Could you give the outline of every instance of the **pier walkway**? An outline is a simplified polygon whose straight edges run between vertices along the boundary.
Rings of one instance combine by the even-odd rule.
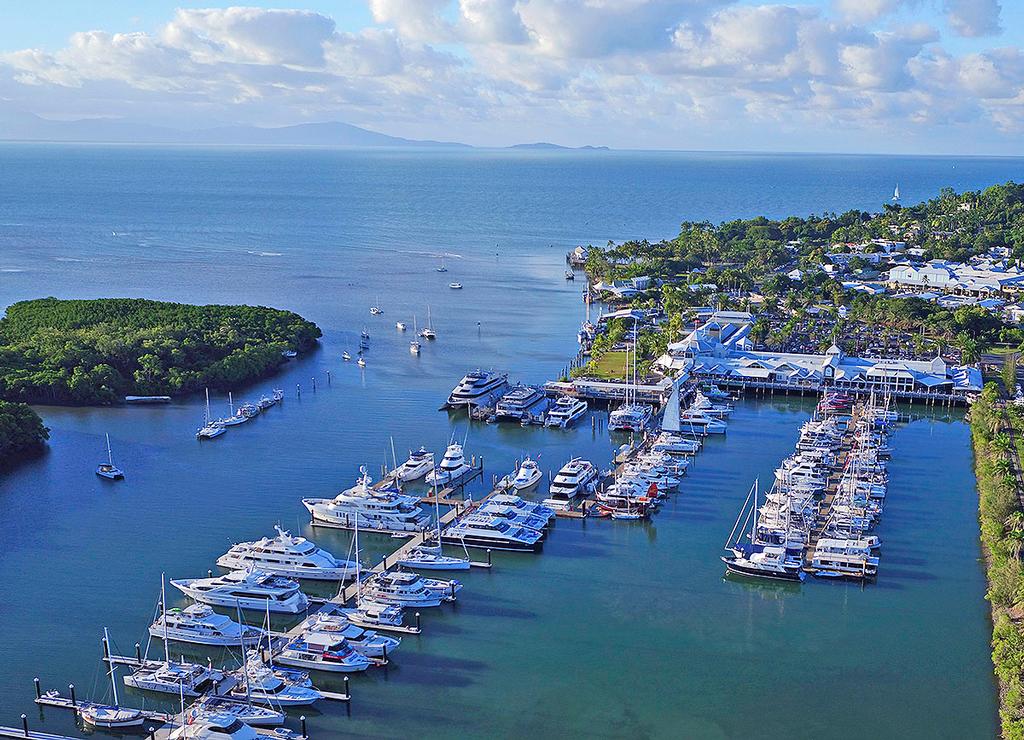
[[[804,572],[813,573],[817,570],[810,564],[816,547],[831,516],[839,486],[844,475],[856,432],[856,428],[862,409],[861,404],[856,404],[854,408],[843,439],[838,462],[829,478],[814,526],[810,530],[804,552],[805,561]]]

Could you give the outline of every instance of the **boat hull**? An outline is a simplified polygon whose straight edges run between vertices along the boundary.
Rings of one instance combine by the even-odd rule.
[[[805,574],[799,570],[767,570],[740,563],[729,559],[723,556],[722,559],[726,564],[727,568],[727,572],[743,576],[762,579],[777,580],[793,582],[800,582],[804,580]]]
[[[538,540],[534,543],[518,542],[481,537],[469,537],[463,538],[442,535],[442,542],[453,545],[462,545],[479,549],[485,549],[509,551],[538,552],[542,547],[542,540]]]
[[[167,631],[167,641],[201,645],[234,647],[239,645],[240,638],[220,635],[198,635],[171,629]],[[257,645],[262,639],[262,635],[254,635],[243,638],[247,647]],[[150,626],[149,635],[164,640],[164,631],[162,627]]]

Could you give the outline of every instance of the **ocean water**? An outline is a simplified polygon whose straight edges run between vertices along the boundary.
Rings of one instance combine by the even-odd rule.
[[[376,472],[395,446],[399,456],[422,443],[440,452],[453,434],[485,462],[488,481],[529,453],[550,471],[576,453],[606,464],[615,443],[586,420],[569,432],[476,423],[436,410],[461,374],[476,366],[499,368],[529,383],[557,376],[574,352],[583,285],[564,282],[563,254],[575,244],[673,236],[681,220],[879,208],[898,181],[906,203],[930,196],[946,185],[965,190],[1021,177],[1021,159],[644,153],[249,150],[140,147],[4,145],[0,155],[0,304],[33,297],[140,296],[203,303],[254,303],[294,310],[322,326],[321,349],[288,365],[274,379],[235,392],[239,400],[279,385],[288,391],[284,405],[208,444],[193,440],[203,401],[189,397],[162,408],[39,408],[52,433],[49,454],[0,478],[0,668],[0,724],[17,725],[23,711],[37,728],[72,734],[69,715],[32,706],[31,678],[87,696],[104,690],[98,638],[106,625],[122,653],[145,641],[161,578],[202,575],[232,542],[269,534],[275,522],[301,532],[341,555],[350,545],[345,532],[311,531],[299,498],[329,495],[352,483],[361,464]],[[808,582],[801,588],[726,581],[717,556],[753,478],[768,479],[813,406],[806,398],[741,401],[725,439],[710,440],[675,499],[650,523],[558,521],[541,555],[495,554],[493,571],[461,574],[466,586],[457,604],[423,612],[424,634],[404,640],[389,669],[352,678],[352,707],[326,703],[306,711],[314,737],[589,735],[607,737],[865,736],[980,737],[995,734],[995,704],[968,432],[960,414],[927,413],[895,434],[881,576],[873,586]],[[393,322],[424,323],[428,308],[439,338],[415,358]],[[128,478],[113,486],[92,475],[107,432]],[[340,360],[365,326],[373,334],[365,371]],[[392,539],[367,536],[363,544],[368,561],[396,546]],[[126,691],[134,703],[157,706],[161,700]],[[376,301],[386,310],[381,318],[367,314]]]

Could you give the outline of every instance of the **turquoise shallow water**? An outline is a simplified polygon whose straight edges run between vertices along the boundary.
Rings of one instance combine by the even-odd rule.
[[[580,287],[562,281],[562,254],[577,241],[672,233],[679,219],[872,206],[897,172],[904,193],[1009,179],[1019,161],[598,154],[584,156],[375,152],[273,152],[55,147],[0,147],[0,297],[137,295],[194,301],[265,303],[298,311],[324,327],[321,350],[286,367],[281,376],[236,396],[279,385],[289,390],[285,405],[207,445],[192,439],[202,402],[190,398],[162,408],[39,409],[53,432],[50,453],[0,480],[0,635],[0,724],[16,724],[22,710],[54,732],[72,730],[68,716],[32,707],[31,677],[88,693],[100,680],[98,639],[105,624],[123,652],[145,636],[163,570],[172,578],[203,574],[232,542],[269,533],[274,522],[308,533],[300,497],[327,495],[352,482],[361,463],[377,470],[393,436],[399,452],[423,443],[440,450],[451,433],[466,434],[465,418],[435,411],[452,385],[470,366],[494,366],[531,382],[555,376],[575,349]],[[390,670],[354,678],[352,712],[328,703],[308,713],[315,736],[494,736],[571,734],[621,737],[862,736],[977,737],[995,734],[995,710],[967,428],[959,418],[920,418],[895,434],[881,578],[872,587],[810,582],[799,589],[723,581],[720,548],[754,476],[765,478],[793,446],[809,400],[742,401],[725,439],[711,439],[676,498],[649,524],[559,521],[541,556],[496,555],[494,571],[467,573],[460,603],[424,614],[424,635],[405,640]],[[523,453],[538,455],[545,471],[578,453],[606,462],[613,444],[585,423],[570,433],[475,424],[468,432],[467,452],[484,456],[489,475],[506,473]],[[424,316],[428,302],[441,339],[413,358],[393,322]],[[108,486],[92,475],[106,431],[129,477]],[[364,325],[374,334],[365,373],[340,361]],[[349,546],[344,533],[316,532],[317,540],[340,554]],[[366,537],[371,558],[395,541]],[[451,252],[445,276],[433,272],[441,250]],[[378,295],[387,313],[375,319],[366,312]],[[460,293],[445,287],[451,279],[467,285]]]

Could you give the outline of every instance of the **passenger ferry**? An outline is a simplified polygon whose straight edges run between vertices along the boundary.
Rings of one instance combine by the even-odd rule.
[[[548,410],[545,419],[545,426],[567,428],[585,415],[588,409],[588,405],[586,401],[568,396],[560,396]]]
[[[482,513],[473,513],[448,526],[442,534],[442,542],[478,548],[512,551],[537,551],[541,548],[542,535],[540,531],[512,524],[503,518]]]
[[[575,497],[584,495],[596,485],[598,474],[596,467],[589,461],[578,458],[572,458],[558,473],[549,486],[549,498],[543,501],[544,505],[554,509],[566,510],[570,501]]]

